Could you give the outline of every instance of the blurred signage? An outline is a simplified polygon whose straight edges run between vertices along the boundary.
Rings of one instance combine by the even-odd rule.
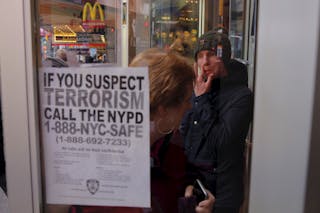
[[[82,0],[59,0],[61,1],[69,3],[80,4],[82,4]]]
[[[90,2],[88,2],[84,4],[82,16],[82,21],[85,26],[91,26],[95,27],[100,26],[104,26],[104,15],[103,10],[101,6],[98,2],[95,2],[93,6],[92,5]],[[97,21],[97,13],[98,11],[99,18]],[[89,18],[89,20],[87,19]],[[89,17],[88,16],[89,14]]]
[[[77,37],[72,35],[72,36],[65,35],[61,35],[57,34],[59,35],[54,35],[53,40],[54,43],[76,43],[77,41]]]
[[[66,25],[57,25],[53,26],[53,43],[57,43],[61,44],[62,43],[76,43],[77,41],[76,33],[72,30],[70,26]]]
[[[77,34],[77,42],[80,43],[105,43],[105,39],[103,35],[91,33],[84,32],[80,32],[78,33]]]

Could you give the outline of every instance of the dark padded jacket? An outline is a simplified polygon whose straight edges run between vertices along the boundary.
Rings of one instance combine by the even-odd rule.
[[[203,181],[208,189],[214,194],[216,199],[215,208],[232,208],[237,209],[241,206],[243,199],[243,191],[244,155],[245,140],[247,135],[253,112],[253,95],[251,91],[247,86],[248,78],[246,66],[236,60],[232,60],[227,68],[229,76],[212,81],[212,87],[210,92],[197,97],[193,97],[192,101],[193,106],[183,119],[180,130],[184,138],[185,151],[189,161],[195,165],[198,170],[203,176]]]

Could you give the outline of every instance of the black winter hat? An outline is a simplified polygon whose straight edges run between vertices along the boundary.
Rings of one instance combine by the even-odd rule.
[[[219,55],[219,51],[221,53],[222,59],[224,63],[227,66],[229,64],[231,56],[231,44],[226,31],[224,28],[217,28],[219,29],[212,30],[207,32],[201,36],[198,40],[194,55],[195,59],[196,60],[197,60],[197,56],[200,51],[205,50],[211,50],[216,52],[216,55]],[[222,54],[221,52],[222,49]]]

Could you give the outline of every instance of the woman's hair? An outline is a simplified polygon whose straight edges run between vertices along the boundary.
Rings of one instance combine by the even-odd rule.
[[[129,66],[136,67],[147,66],[149,70],[150,92],[150,112],[151,116],[155,114],[156,109],[160,106],[167,107],[165,108],[174,107],[180,105],[185,99],[189,88],[192,84],[194,80],[195,76],[193,69],[191,65],[186,58],[173,51],[169,52],[165,52],[159,49],[152,48],[144,51],[137,55],[132,61]]]

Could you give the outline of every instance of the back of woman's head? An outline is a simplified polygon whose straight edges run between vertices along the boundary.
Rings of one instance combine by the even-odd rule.
[[[191,64],[183,57],[174,52],[165,52],[161,50],[157,49],[148,49],[137,55],[133,60],[129,66],[136,67],[147,66],[149,69],[150,93],[150,110],[151,116],[154,114],[159,106],[168,107],[174,107],[180,105],[185,99],[192,84],[195,77]]]

